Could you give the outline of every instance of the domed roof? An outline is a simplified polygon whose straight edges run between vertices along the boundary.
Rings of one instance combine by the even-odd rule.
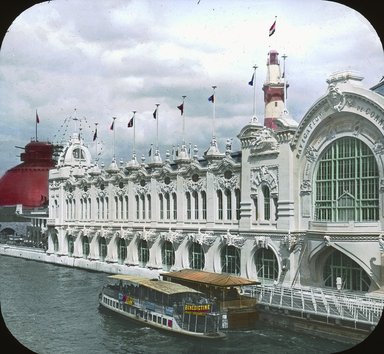
[[[55,162],[52,158],[53,152],[53,145],[46,142],[31,142],[25,146],[25,152],[21,154],[22,163],[10,169],[4,174],[0,180],[0,206],[7,206],[21,204],[27,207],[39,207],[47,205],[48,201],[48,184],[49,170],[55,166]]]

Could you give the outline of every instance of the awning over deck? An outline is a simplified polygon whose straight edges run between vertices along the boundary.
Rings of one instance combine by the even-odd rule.
[[[150,279],[138,276],[134,276],[121,274],[114,275],[108,276],[108,278],[127,282],[133,285],[140,286],[152,289],[161,293],[167,294],[168,295],[180,293],[200,293],[200,292],[182,285],[180,284],[163,281],[155,279]]]
[[[235,287],[249,285],[253,285],[260,284],[260,282],[237,276],[229,274],[223,274],[198,270],[190,269],[184,269],[179,271],[166,273],[162,273],[163,278],[169,280],[177,282],[186,282],[198,284],[204,284],[209,286],[224,287]]]

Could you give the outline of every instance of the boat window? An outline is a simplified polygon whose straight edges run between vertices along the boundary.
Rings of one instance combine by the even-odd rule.
[[[158,323],[161,324],[161,317],[158,317]]]
[[[163,318],[163,325],[166,326],[167,324],[167,319],[165,318]]]
[[[168,327],[172,328],[172,320],[168,320]]]
[[[153,322],[156,322],[157,320],[157,316],[155,315],[153,315]]]

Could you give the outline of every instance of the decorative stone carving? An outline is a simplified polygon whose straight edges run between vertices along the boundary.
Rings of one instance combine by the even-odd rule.
[[[241,236],[235,235],[230,234],[230,232],[231,231],[227,230],[227,233],[223,235],[220,236],[222,242],[229,246],[232,245],[238,248],[244,247],[243,246],[245,242],[245,238]]]
[[[380,252],[384,253],[384,235],[382,234],[380,234],[378,238],[379,246],[380,248]]]
[[[120,238],[122,238],[128,241],[129,242],[131,242],[135,235],[133,232],[134,231],[130,228],[131,229],[122,229],[120,234]]]
[[[224,190],[227,189],[232,190],[236,188],[239,188],[239,179],[237,175],[233,175],[232,177],[228,179],[224,177],[220,176],[216,177],[214,180],[214,185],[215,189],[220,189]]]
[[[165,241],[168,241],[177,246],[181,244],[184,239],[184,237],[181,231],[178,230],[172,231],[170,227],[169,231],[165,232],[161,232],[160,235],[161,239]]]
[[[307,195],[312,193],[312,189],[311,182],[308,180],[303,180],[300,186],[300,194],[303,195]]]
[[[269,241],[268,237],[264,236],[255,236],[255,243],[258,248],[264,248],[268,249],[269,247]]]
[[[298,241],[296,235],[292,235],[289,230],[288,233],[288,234],[284,236],[284,240],[283,241],[287,248],[289,252],[292,252],[296,246]]]
[[[272,194],[277,194],[278,190],[278,180],[276,174],[269,169],[269,168],[265,166],[261,166],[260,168],[256,169],[251,172],[251,189],[254,194],[257,191],[258,187],[261,183],[264,183],[268,185]]]
[[[144,226],[143,231],[138,231],[137,234],[138,238],[142,239],[153,244],[157,238],[158,236],[155,232],[155,231],[151,229],[152,230],[146,230]]]
[[[373,148],[373,152],[377,155],[382,155],[384,152],[384,147],[383,143],[379,142],[376,142]]]
[[[325,246],[330,246],[331,241],[330,236],[326,235],[324,235],[324,240]]]
[[[312,146],[308,146],[306,150],[305,155],[306,157],[309,162],[313,162],[317,160],[317,150]]]
[[[168,193],[170,194],[176,192],[176,190],[175,183],[173,181],[168,184],[163,183],[159,183],[158,186],[158,192],[163,193],[163,194]]]
[[[143,186],[139,185],[137,185],[133,187],[135,193],[140,195],[144,195],[148,193],[149,189],[149,184],[147,184]]]
[[[190,242],[195,242],[201,245],[205,245],[209,247],[213,244],[216,239],[212,231],[204,233],[201,232],[199,228],[197,235],[196,233],[192,233],[188,234],[188,240],[192,241]]]
[[[273,152],[277,152],[278,148],[278,143],[277,139],[273,136],[273,134],[271,130],[267,128],[263,128],[255,132],[255,136],[254,139],[251,144],[251,153],[256,154],[254,153]]]
[[[192,181],[192,179],[186,180],[185,181],[185,185],[184,183],[185,189],[186,191],[195,192],[193,191],[199,192],[202,190],[206,189],[206,179],[204,178],[200,178],[200,179],[196,181]]]
[[[335,110],[339,112],[343,109],[346,103],[346,99],[345,96],[335,84],[331,83],[328,88],[327,99],[329,105]]]

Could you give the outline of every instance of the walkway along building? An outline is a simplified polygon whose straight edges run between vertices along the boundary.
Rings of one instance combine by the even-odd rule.
[[[340,72],[329,77],[327,91],[311,107],[298,124],[289,117],[281,90],[287,85],[282,77],[277,51],[270,51],[268,59],[268,74],[263,89],[265,95],[267,126],[260,125],[256,119],[239,129],[240,151],[233,152],[229,143],[221,153],[213,136],[209,150],[200,158],[195,150],[189,155],[185,146],[181,146],[176,157],[167,156],[163,162],[157,150],[150,161],[138,163],[135,156],[128,163],[118,165],[114,160],[107,168],[101,168],[94,162],[80,135],[75,133],[62,152],[57,165],[49,174],[48,253],[64,257],[85,258],[91,262],[104,262],[121,264],[127,267],[157,269],[163,272],[191,268],[214,272],[235,274],[264,283],[296,284],[371,292],[384,287],[384,204],[384,96],[362,86],[362,78],[351,72]]]

